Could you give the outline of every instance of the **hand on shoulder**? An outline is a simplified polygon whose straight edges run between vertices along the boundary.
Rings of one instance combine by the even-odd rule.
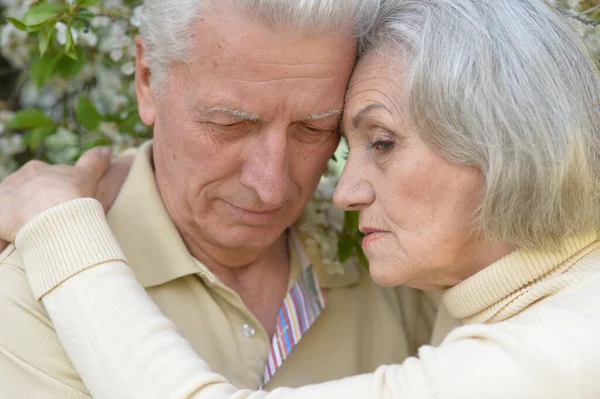
[[[84,153],[74,166],[60,165],[50,165],[40,161],[31,161],[0,183],[0,241],[0,252],[5,249],[7,241],[12,243],[20,229],[37,215],[57,205],[79,198],[95,198],[101,202],[105,210],[109,209],[117,195],[130,167],[133,157],[129,155],[117,158],[111,163],[111,152],[109,148],[95,148]]]

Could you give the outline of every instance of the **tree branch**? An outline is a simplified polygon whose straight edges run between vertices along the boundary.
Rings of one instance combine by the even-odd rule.
[[[600,4],[597,5],[592,7],[579,13],[575,14],[574,15],[574,16],[579,17],[589,14],[598,9],[600,9]]]
[[[598,5],[579,13],[573,13],[568,11],[564,9],[558,9],[558,11],[566,17],[574,19],[586,25],[591,26],[596,26],[600,25],[600,21],[596,21],[584,18],[582,17],[598,9],[600,9],[600,5]]]

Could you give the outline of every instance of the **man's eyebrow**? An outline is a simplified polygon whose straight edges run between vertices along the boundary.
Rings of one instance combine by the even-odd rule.
[[[313,114],[303,119],[303,121],[309,121],[322,120],[327,119],[333,116],[340,115],[342,115],[343,111],[343,108],[337,108],[329,110],[326,111]]]
[[[216,106],[211,108],[197,107],[196,112],[205,114],[212,113],[224,113],[229,115],[237,119],[248,120],[253,122],[257,122],[261,120],[261,118],[259,114],[244,110],[237,109],[224,106]]]
[[[357,128],[360,123],[361,120],[365,115],[374,110],[380,109],[384,109],[390,112],[384,105],[377,103],[372,103],[366,106],[357,113],[352,120],[352,124],[354,128]]]

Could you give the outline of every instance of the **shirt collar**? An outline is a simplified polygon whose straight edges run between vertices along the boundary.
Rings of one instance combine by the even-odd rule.
[[[129,265],[132,269],[141,285],[146,288],[162,284],[184,276],[201,272],[201,270],[188,250],[170,216],[164,206],[160,193],[156,184],[154,172],[152,166],[152,141],[142,144],[135,158],[128,176],[115,202],[107,215],[108,221],[128,260]]]

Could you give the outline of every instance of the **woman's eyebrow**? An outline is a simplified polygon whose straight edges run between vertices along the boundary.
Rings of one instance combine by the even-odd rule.
[[[354,116],[352,120],[352,124],[354,128],[357,128],[360,123],[362,118],[371,111],[379,109],[383,109],[389,112],[390,112],[384,105],[377,103],[372,103],[370,104],[369,104],[363,108]]]

